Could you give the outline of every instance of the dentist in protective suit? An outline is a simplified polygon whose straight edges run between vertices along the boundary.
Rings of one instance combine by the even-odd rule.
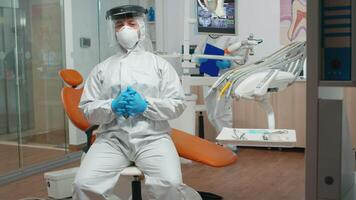
[[[121,171],[133,163],[143,172],[149,193],[149,199],[162,200],[201,200],[199,194],[193,189],[182,183],[182,178],[179,157],[170,136],[170,128],[167,121],[178,117],[185,110],[184,94],[178,77],[173,67],[165,60],[145,50],[147,40],[143,15],[148,11],[140,6],[127,5],[114,8],[108,11],[106,17],[113,31],[115,38],[119,45],[119,52],[96,66],[91,72],[85,84],[83,93],[80,102],[80,107],[91,124],[100,125],[98,129],[97,138],[82,162],[74,182],[73,199],[85,200],[100,197],[107,200],[112,194],[114,187],[118,181]]]

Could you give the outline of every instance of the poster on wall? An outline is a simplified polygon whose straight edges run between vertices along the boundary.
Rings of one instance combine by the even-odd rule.
[[[305,41],[306,39],[306,1],[308,0],[280,0],[280,41],[282,45],[285,45],[290,43],[294,41]]]

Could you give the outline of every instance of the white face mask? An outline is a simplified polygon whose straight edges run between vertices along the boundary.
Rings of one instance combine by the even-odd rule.
[[[133,28],[128,26],[123,26],[117,33],[116,31],[116,36],[117,40],[122,47],[128,50],[132,49],[135,46],[139,39],[138,35],[138,31],[137,30]]]

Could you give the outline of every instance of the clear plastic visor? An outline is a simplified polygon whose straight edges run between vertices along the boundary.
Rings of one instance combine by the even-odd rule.
[[[139,33],[141,29],[140,29],[137,18],[130,17],[126,18],[114,19],[110,16],[107,20],[107,29],[109,45],[110,47],[118,45],[117,39],[116,36],[116,32],[117,32],[124,26],[129,26],[139,31]]]
[[[107,22],[107,27],[109,46],[111,47],[119,45],[116,36],[116,32],[120,31],[120,29],[124,26],[129,26],[137,30],[138,30],[139,36],[139,42],[138,46],[142,47],[146,50],[148,51],[152,51],[152,44],[149,35],[146,30],[145,22],[143,17],[134,17],[128,16],[127,18],[113,19],[111,18],[113,17],[108,17]]]

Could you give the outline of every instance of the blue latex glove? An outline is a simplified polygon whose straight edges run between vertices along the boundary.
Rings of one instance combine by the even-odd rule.
[[[231,67],[231,61],[227,60],[218,60],[217,62],[216,60],[216,65],[220,70],[227,69]]]
[[[131,95],[126,99],[128,103],[125,107],[129,116],[134,116],[143,113],[147,108],[148,104],[139,93],[132,88],[130,87],[128,87],[128,93]]]
[[[198,60],[199,64],[201,64],[207,62],[209,60],[206,58],[199,58]]]
[[[126,111],[126,106],[128,103],[126,99],[131,95],[127,91],[122,92],[119,94],[117,96],[112,102],[111,107],[114,113],[119,116],[128,116],[127,109]]]

